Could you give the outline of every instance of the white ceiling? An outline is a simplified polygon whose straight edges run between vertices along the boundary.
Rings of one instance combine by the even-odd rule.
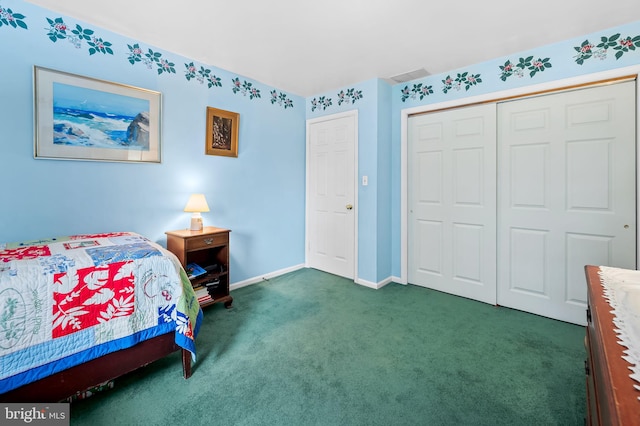
[[[288,92],[306,97],[374,78],[386,78],[424,67],[432,74],[450,71],[495,58],[640,20],[640,0],[616,0],[611,3],[594,0],[332,0],[185,0],[179,2],[163,0],[111,0],[100,2],[81,0],[28,0],[29,2],[125,36],[168,52],[176,53],[206,65],[215,66]]]

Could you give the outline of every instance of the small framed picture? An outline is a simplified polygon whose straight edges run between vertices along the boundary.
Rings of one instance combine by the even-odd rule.
[[[205,153],[208,155],[214,155],[234,157],[238,156],[239,117],[239,113],[227,111],[211,107],[207,107],[206,128],[206,142]]]

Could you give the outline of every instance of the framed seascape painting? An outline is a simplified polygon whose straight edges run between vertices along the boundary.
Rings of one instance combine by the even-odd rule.
[[[239,114],[234,112],[227,111],[211,107],[207,107],[206,128],[206,142],[205,153],[208,155],[217,155],[233,157],[238,157]]]
[[[34,109],[35,135],[34,154],[35,158],[101,161],[143,162],[161,163],[161,93],[154,91],[34,66]]]

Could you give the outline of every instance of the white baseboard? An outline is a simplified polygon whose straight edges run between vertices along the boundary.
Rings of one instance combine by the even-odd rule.
[[[301,269],[306,268],[305,263],[293,266],[252,278],[235,283],[230,284],[230,291],[254,284],[259,283],[272,278]],[[389,277],[377,283],[361,279],[354,280],[355,283],[373,289],[379,289],[392,282],[404,284],[399,277]]]
[[[286,268],[256,277],[230,284],[230,291],[250,285],[265,281],[271,278],[278,276],[304,268],[304,264],[300,264],[287,268]]]
[[[391,278],[393,282],[405,285],[406,285],[409,283],[405,280],[403,280],[399,277],[393,276]]]
[[[392,277],[389,277],[377,283],[361,279],[359,279],[355,280],[356,284],[363,285],[363,286],[375,289],[379,289],[392,282],[393,281]]]

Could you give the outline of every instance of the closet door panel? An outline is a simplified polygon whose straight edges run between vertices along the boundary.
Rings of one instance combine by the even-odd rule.
[[[635,82],[620,83],[506,102],[498,104],[498,296],[498,304],[577,324],[584,324],[587,299],[584,271],[585,264],[605,265],[636,269],[635,120]]]
[[[410,117],[408,130],[409,142],[409,160],[408,164],[409,182],[409,282],[418,285],[494,304],[496,300],[496,245],[495,214],[496,168],[495,105],[484,105]]]

